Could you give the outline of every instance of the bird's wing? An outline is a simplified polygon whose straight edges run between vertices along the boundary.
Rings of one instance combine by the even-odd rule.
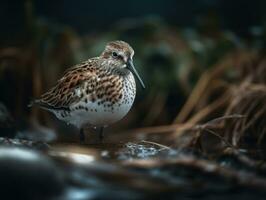
[[[73,103],[79,100],[80,96],[76,94],[76,89],[82,86],[85,81],[92,85],[89,86],[93,88],[93,81],[97,76],[96,72],[97,66],[97,59],[90,59],[90,60],[75,66],[69,69],[65,72],[63,76],[57,83],[57,85],[52,88],[47,92],[42,95],[40,99],[33,101],[33,104],[36,104],[46,109],[63,110],[69,110],[69,106]]]

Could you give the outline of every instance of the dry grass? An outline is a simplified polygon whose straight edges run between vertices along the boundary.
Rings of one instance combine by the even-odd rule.
[[[183,107],[176,117],[172,125],[150,127],[133,130],[131,133],[137,133],[146,135],[148,137],[164,133],[169,135],[168,141],[180,148],[189,147],[193,146],[202,148],[202,144],[210,137],[214,136],[220,140],[220,144],[214,143],[208,143],[209,146],[215,145],[221,147],[220,150],[224,150],[229,147],[236,150],[243,148],[247,150],[260,151],[265,143],[266,123],[266,75],[266,59],[259,54],[244,52],[238,52],[229,54],[217,64],[203,74],[202,75]],[[239,75],[233,80],[227,81],[226,76],[227,70],[233,70]],[[218,91],[219,95],[214,95]]]

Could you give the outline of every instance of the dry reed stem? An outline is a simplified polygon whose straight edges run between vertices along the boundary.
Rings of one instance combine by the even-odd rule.
[[[224,70],[228,68],[233,63],[232,58],[232,56],[227,56],[222,60],[224,61],[220,62],[210,69],[204,73],[203,74],[200,78],[193,90],[187,101],[175,119],[173,123],[181,123],[185,122],[191,112],[196,105],[198,101],[210,85],[211,81],[224,72]]]
[[[222,122],[223,120],[234,119],[241,119],[245,117],[246,116],[240,115],[229,115],[227,116],[223,116],[209,121],[203,124],[199,125],[184,123],[186,124],[177,124],[161,126],[151,127],[140,128],[129,131],[127,134],[159,134],[169,132],[176,138],[177,137],[184,133],[184,131],[189,130],[203,130],[206,128],[215,128],[219,127],[219,122]]]
[[[167,146],[154,142],[145,140],[143,140],[140,142],[150,144],[163,148],[159,150],[166,150],[164,149],[170,150],[171,148]]]
[[[218,109],[224,106],[228,103],[228,101],[230,98],[230,92],[225,92],[221,97],[217,99],[213,102],[209,104],[201,110],[199,111],[192,117],[188,120],[186,121],[190,124],[196,124],[200,121],[208,116],[212,113],[216,111]]]
[[[264,133],[264,127],[261,133],[260,127],[263,126],[263,121],[265,117],[266,111],[266,107],[264,103],[266,99],[266,87],[263,85],[258,85],[250,84],[244,81],[238,88],[232,98],[234,100],[230,104],[227,109],[226,114],[230,114],[237,113],[245,115],[247,117],[243,121],[232,123],[234,124],[227,124],[225,128],[225,136],[229,139],[231,139],[233,146],[237,146],[242,137],[246,134],[253,134],[255,139],[256,138],[258,143],[262,141]],[[251,128],[256,129],[251,131]]]

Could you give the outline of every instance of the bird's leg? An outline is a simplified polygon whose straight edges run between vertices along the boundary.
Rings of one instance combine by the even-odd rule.
[[[104,126],[100,127],[99,132],[99,138],[100,142],[103,142],[104,136],[104,127],[102,127]]]
[[[85,137],[84,130],[83,126],[80,130],[79,135],[80,143],[84,143],[85,141]]]

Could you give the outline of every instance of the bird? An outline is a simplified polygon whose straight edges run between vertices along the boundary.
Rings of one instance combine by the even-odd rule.
[[[136,69],[133,63],[134,50],[129,44],[120,40],[112,41],[107,43],[102,53],[97,57],[91,58],[66,70],[63,74],[62,78],[58,80],[56,85],[38,98],[32,101],[29,106],[35,105],[52,113],[60,120],[73,125],[79,129],[79,138],[81,143],[85,143],[85,136],[84,131],[85,127],[90,126],[99,129],[99,137],[102,142],[103,138],[103,129],[108,126],[120,120],[127,115],[133,104],[136,94],[136,85],[135,78],[139,82],[142,88],[145,89],[144,83]]]

